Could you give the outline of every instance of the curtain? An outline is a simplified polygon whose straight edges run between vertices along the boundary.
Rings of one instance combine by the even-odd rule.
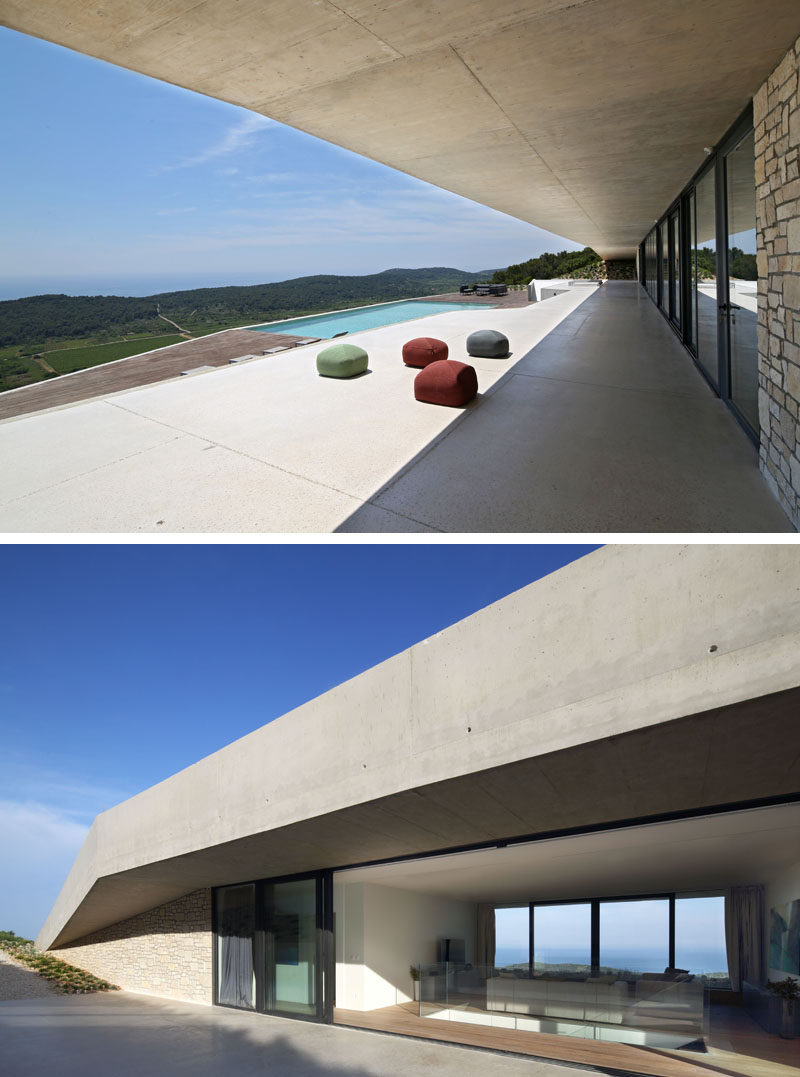
[[[765,976],[764,961],[764,886],[759,886],[732,887],[726,896],[725,907],[725,932],[729,974],[732,991],[739,991],[744,980],[757,986],[763,984]]]
[[[253,962],[254,890],[252,886],[226,888],[220,892],[218,901],[217,928],[219,943],[218,978],[218,1000],[221,1004],[250,1009],[254,1008]]]
[[[491,975],[495,958],[495,912],[494,905],[481,903],[477,908],[477,962],[481,968],[482,975]]]

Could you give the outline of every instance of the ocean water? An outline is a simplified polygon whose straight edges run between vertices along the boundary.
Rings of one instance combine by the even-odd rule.
[[[47,294],[63,294],[71,296],[109,296],[142,297],[166,292],[209,287],[223,287],[233,285],[257,285],[286,279],[286,274],[260,272],[256,274],[232,274],[221,277],[213,273],[175,273],[156,275],[145,275],[55,276],[0,278],[0,301]]]
[[[610,948],[601,952],[601,965],[641,972],[662,972],[668,963],[668,956],[660,951],[649,951],[636,949]],[[676,954],[677,966],[690,969],[693,973],[722,973],[727,971],[727,957],[724,951],[716,949],[696,950]],[[536,960],[557,964],[588,964],[589,958],[584,949],[564,948],[536,953]],[[499,967],[515,964],[526,964],[528,960],[528,948],[499,947],[496,952],[495,965]]]

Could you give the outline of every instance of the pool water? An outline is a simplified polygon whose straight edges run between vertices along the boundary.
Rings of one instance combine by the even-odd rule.
[[[411,300],[358,308],[331,314],[325,314],[248,327],[258,331],[330,338],[339,333],[346,332],[351,333],[398,323],[448,311],[480,309],[492,309],[490,305],[469,303],[455,303]]]

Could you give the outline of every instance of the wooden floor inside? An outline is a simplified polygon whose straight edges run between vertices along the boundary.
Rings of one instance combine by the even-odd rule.
[[[708,1077],[720,1073],[736,1077],[798,1077],[800,1062],[800,1040],[785,1040],[769,1035],[738,1006],[715,1006],[712,1011],[706,1053],[663,1050],[625,1044],[619,1044],[420,1017],[415,1002],[377,1010],[363,1012],[336,1008],[333,1023],[355,1027],[525,1055],[591,1067],[599,1070],[642,1074],[648,1077]]]

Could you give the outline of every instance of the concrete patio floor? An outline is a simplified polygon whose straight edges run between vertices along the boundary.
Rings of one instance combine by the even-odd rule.
[[[370,373],[348,381],[318,378],[314,362],[322,344],[0,423],[0,530],[7,532],[207,532],[211,533],[386,532],[792,532],[791,526],[758,471],[756,450],[702,378],[639,285],[620,282],[575,289],[529,308],[453,312],[350,336],[370,352]],[[411,336],[434,335],[448,341],[451,358],[466,360],[465,339],[472,330],[490,325],[504,331],[513,353],[505,360],[476,359],[480,396],[464,410],[417,404],[411,388],[416,371],[403,367],[399,350]]]
[[[495,1054],[489,1052],[355,1030],[115,992],[88,996],[57,996],[53,998],[0,1003],[0,1069],[11,1077],[37,1077],[51,1073],[63,1077],[132,1077],[190,1074],[194,1077],[264,1077],[406,1077],[410,1074],[435,1074],[441,1077],[580,1077],[601,1071]]]

